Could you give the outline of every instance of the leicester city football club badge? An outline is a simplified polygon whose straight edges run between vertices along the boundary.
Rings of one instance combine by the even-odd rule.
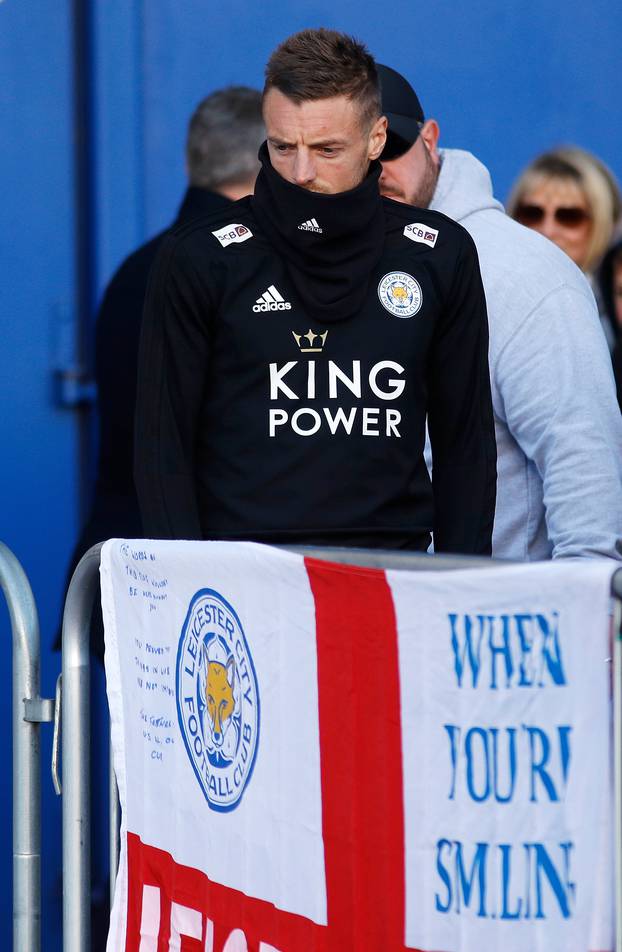
[[[409,274],[404,272],[390,272],[383,277],[378,286],[378,297],[384,308],[392,314],[401,318],[408,318],[414,315],[420,310],[422,303],[422,290],[417,280]]]
[[[231,811],[237,807],[252,773],[259,741],[260,711],[258,685],[252,658],[240,620],[232,606],[216,591],[202,588],[192,598],[180,637],[177,659],[176,681],[178,718],[186,749],[198,781],[210,807],[218,811]]]

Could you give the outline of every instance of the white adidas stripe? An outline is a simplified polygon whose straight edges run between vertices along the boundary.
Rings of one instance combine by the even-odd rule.
[[[291,304],[289,305],[281,293],[272,283],[266,292],[265,290],[262,295],[255,302],[255,306],[252,310],[265,310],[266,308],[271,311],[289,311]]]
[[[300,224],[298,228],[302,230],[316,231],[317,232],[322,233],[323,231],[318,222],[314,217]]]
[[[274,285],[270,285],[267,292],[270,292],[275,300],[278,302],[284,302],[284,298],[282,296],[278,291]]]
[[[260,304],[265,303],[269,304],[280,303],[285,303],[285,299],[283,297],[273,284],[256,300],[256,304]]]

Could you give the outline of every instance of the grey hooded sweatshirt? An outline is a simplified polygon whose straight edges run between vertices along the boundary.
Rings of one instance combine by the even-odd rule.
[[[494,196],[488,170],[470,153],[458,150],[441,150],[442,165],[431,207],[453,218],[471,233],[477,248],[488,307],[490,344],[489,357],[498,459],[497,503],[493,536],[493,556],[524,561],[564,557],[622,557],[622,417],[617,404],[610,358],[590,286],[574,263],[549,240],[510,219]]]

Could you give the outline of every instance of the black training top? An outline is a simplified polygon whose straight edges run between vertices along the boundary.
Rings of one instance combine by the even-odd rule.
[[[441,214],[379,198],[377,166],[357,189],[335,195],[316,194],[286,182],[272,169],[264,145],[255,195],[210,216],[179,227],[167,238],[152,273],[142,331],[136,425],[136,480],[146,536],[161,538],[250,539],[259,541],[426,549],[433,527],[436,552],[490,553],[494,513],[496,456],[487,359],[488,341],[485,301],[474,243],[463,228]],[[433,500],[423,454],[427,414],[434,460]]]

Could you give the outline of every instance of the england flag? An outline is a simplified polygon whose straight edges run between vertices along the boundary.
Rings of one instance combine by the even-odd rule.
[[[122,809],[121,854],[107,952],[440,952],[526,951],[579,952],[613,949],[612,830],[609,642],[612,564],[602,562],[496,567],[448,572],[384,571],[323,562],[252,543],[110,541],[103,548],[101,565],[107,676],[115,765]]]

